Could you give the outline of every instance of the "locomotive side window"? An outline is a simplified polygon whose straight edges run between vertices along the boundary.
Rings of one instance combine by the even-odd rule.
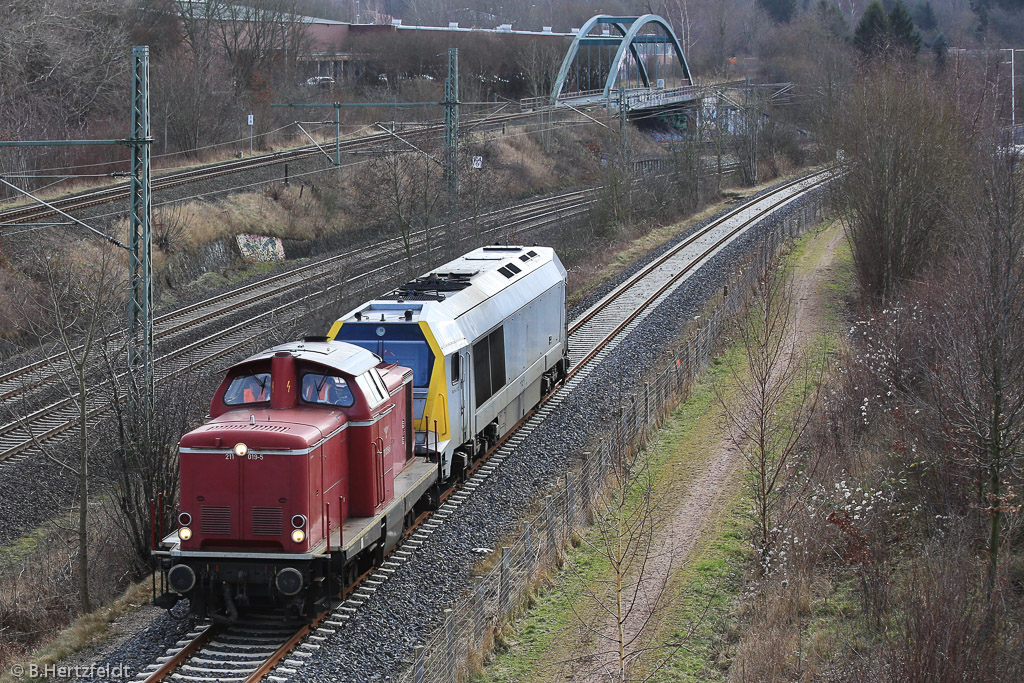
[[[453,385],[458,382],[460,378],[461,364],[461,353],[453,353],[451,361],[451,381]]]
[[[500,327],[488,335],[488,339],[491,379],[491,393],[493,394],[506,385],[506,379],[504,332],[503,327]]]
[[[369,370],[355,378],[356,385],[360,390],[367,401],[371,409],[383,403],[386,397],[376,385],[370,375]]]
[[[223,397],[223,403],[230,406],[266,402],[270,400],[270,392],[271,376],[269,372],[260,372],[251,374],[239,375],[232,379]]]
[[[506,379],[504,334],[503,327],[499,327],[473,346],[473,370],[475,386],[476,405],[480,406],[505,385]]]
[[[379,390],[382,397],[386,399],[390,394],[378,370],[374,368],[369,371],[370,376]]]
[[[302,377],[300,396],[304,402],[349,407],[354,404],[354,397],[346,381],[341,377],[319,373],[306,372]]]
[[[473,376],[475,380],[475,397],[477,407],[481,406],[492,394],[490,387],[489,350],[486,337],[473,345]]]

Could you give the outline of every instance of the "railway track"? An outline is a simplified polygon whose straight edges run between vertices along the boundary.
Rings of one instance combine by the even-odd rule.
[[[201,368],[226,355],[244,349],[261,336],[296,319],[328,297],[337,296],[356,286],[366,287],[384,281],[404,257],[402,238],[393,239],[353,250],[261,280],[156,318],[155,335],[159,355],[155,362],[157,384]],[[48,402],[0,426],[0,464],[17,462],[34,454],[45,442],[61,437],[78,423],[77,397],[71,396]],[[513,208],[487,212],[478,218],[483,227],[477,234],[483,238],[517,236],[584,214],[594,201],[595,190],[588,189],[530,201]],[[0,376],[0,401],[28,397],[33,391],[44,392],[57,383],[57,375],[67,370],[66,358],[56,357],[39,361]],[[411,236],[412,250],[425,248],[427,240],[444,240],[445,229],[435,228],[429,233],[422,231]],[[87,418],[92,426],[110,407],[105,398],[97,397],[87,405]],[[215,327],[214,331],[192,342],[185,339],[205,327]],[[123,335],[106,341],[112,348],[124,343]],[[346,272],[346,264],[359,263],[359,272]],[[243,315],[248,315],[241,323],[226,323]]]
[[[311,145],[284,151],[273,152],[245,159],[236,159],[157,176],[152,179],[152,191],[157,192],[190,183],[208,180],[231,174],[250,171],[287,162],[305,159],[333,152],[335,144],[326,142],[322,147]],[[123,182],[111,186],[90,190],[48,202],[51,206],[66,212],[80,211],[87,208],[128,198],[130,189],[129,183]],[[36,203],[0,210],[0,226],[37,221],[57,215],[57,210]],[[348,153],[376,146],[393,139],[393,135],[387,131],[354,139],[342,140],[339,145],[340,151]],[[537,112],[519,112],[466,121],[463,125],[470,128],[493,127],[536,116]],[[440,124],[432,124],[402,135],[406,138],[417,139],[441,132],[444,126]]]
[[[683,240],[620,284],[576,319],[569,327],[569,348],[573,365],[567,380],[544,399],[541,406],[526,416],[512,433],[494,449],[465,483],[444,501],[436,512],[415,528],[379,568],[365,578],[335,610],[320,615],[314,626],[306,626],[298,631],[257,666],[232,678],[218,672],[234,667],[216,656],[225,649],[204,644],[208,629],[204,626],[195,632],[195,640],[181,641],[158,662],[139,674],[135,680],[153,683],[169,679],[197,683],[232,681],[254,683],[271,674],[274,681],[292,680],[325,639],[334,634],[385,581],[456,511],[546,418],[559,409],[562,402],[599,362],[609,354],[667,298],[704,265],[757,222],[827,182],[827,172],[821,171],[781,185],[744,206],[732,209]]]

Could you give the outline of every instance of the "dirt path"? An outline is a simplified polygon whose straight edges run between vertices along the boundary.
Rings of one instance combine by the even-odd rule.
[[[658,600],[673,572],[687,561],[694,548],[726,501],[731,487],[726,482],[733,481],[742,460],[737,443],[726,431],[722,439],[709,447],[713,450],[687,492],[665,516],[665,522],[648,555],[643,577],[633,594],[634,579],[627,594],[633,601],[623,613],[629,615],[622,623],[627,652],[637,652],[644,630],[657,615]],[[801,352],[822,328],[825,304],[820,285],[828,274],[836,248],[843,236],[841,229],[834,227],[817,239],[827,238],[823,248],[807,254],[795,270],[793,285],[793,307],[786,345],[794,351]],[[593,631],[603,635],[597,638],[590,655],[562,670],[560,680],[586,683],[618,680],[617,617],[609,615]],[[749,407],[740,405],[731,407],[732,411],[741,412]],[[626,667],[636,657],[626,654]]]

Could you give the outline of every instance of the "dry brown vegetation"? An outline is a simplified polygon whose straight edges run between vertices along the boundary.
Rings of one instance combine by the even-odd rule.
[[[35,539],[24,539],[17,548],[8,549],[0,560],[0,636],[0,675],[6,674],[11,663],[38,644],[52,638],[78,613],[77,567],[79,562],[77,530],[73,529],[74,523],[70,515],[44,531]],[[100,506],[93,517],[95,522],[89,532],[89,559],[93,577],[90,589],[94,595],[115,596],[121,594],[134,577],[126,568],[133,564],[132,549],[115,530],[117,512]],[[36,542],[44,539],[46,543],[36,546]]]

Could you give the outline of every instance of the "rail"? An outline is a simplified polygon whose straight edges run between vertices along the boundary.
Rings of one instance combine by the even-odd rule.
[[[186,309],[157,318],[157,340],[164,343],[176,333],[258,306],[262,310],[240,323],[222,328],[204,338],[188,343],[177,343],[172,350],[157,358],[157,382],[161,383],[203,366],[250,343],[254,335],[268,331],[285,319],[301,315],[302,304],[310,304],[329,293],[340,293],[354,285],[369,286],[371,278],[386,279],[394,274],[397,253],[402,247],[401,238],[394,238],[384,243],[345,253],[206,300]],[[480,217],[488,225],[475,235],[482,244],[495,236],[519,236],[583,214],[594,201],[593,190],[583,190],[527,202],[518,207],[490,212]],[[0,463],[16,461],[28,455],[44,441],[61,436],[77,424],[77,397],[67,397],[41,407],[13,421],[0,425]],[[53,374],[60,371],[59,358],[49,358],[0,376],[0,394],[7,400],[46,383]],[[91,402],[87,411],[89,420],[95,420],[110,408],[104,399]],[[354,261],[366,267],[358,273],[338,278],[343,263]],[[422,231],[412,236],[412,248],[424,245],[428,235]],[[268,304],[297,290],[301,292],[273,307]],[[192,314],[183,322],[169,324],[186,313]],[[432,239],[445,236],[444,229],[434,228],[437,234]],[[119,338],[107,342],[118,344]],[[212,307],[218,310],[201,312]]]
[[[206,365],[250,343],[254,335],[265,332],[296,313],[302,306],[330,293],[339,293],[358,282],[365,290],[371,277],[388,278],[404,241],[396,237],[378,244],[353,250],[246,285],[156,318],[156,340],[165,347],[172,344],[174,349],[156,358],[157,382],[161,383]],[[582,215],[596,199],[599,188],[590,188],[525,202],[519,206],[485,212],[477,219],[487,225],[475,235],[481,244],[498,235],[506,239]],[[62,436],[78,423],[78,397],[64,397],[0,426],[0,464],[16,461],[28,456],[44,442]],[[0,375],[0,400],[9,400],[53,383],[54,376],[62,371],[62,358],[56,355]],[[215,333],[190,343],[174,342],[179,334],[238,314],[255,307],[262,309],[243,322],[218,329]],[[94,400],[87,406],[87,419],[96,420],[110,408],[104,400]],[[411,249],[423,247],[429,236],[426,230],[411,235]],[[351,275],[341,272],[347,262],[355,262],[367,268]],[[114,346],[123,343],[123,337],[115,335],[104,341]],[[434,226],[434,240],[445,237],[445,229]],[[284,298],[297,291],[314,292]]]

